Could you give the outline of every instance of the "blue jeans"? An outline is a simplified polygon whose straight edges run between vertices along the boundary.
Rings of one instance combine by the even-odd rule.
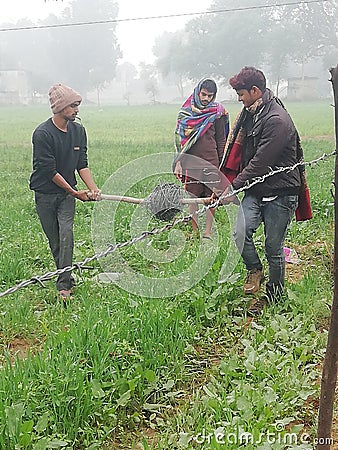
[[[253,238],[256,231],[261,223],[264,223],[265,245],[265,254],[268,262],[269,272],[269,277],[266,287],[266,292],[269,298],[277,301],[283,293],[285,274],[285,265],[284,242],[288,226],[289,225],[297,207],[298,199],[298,195],[284,196],[279,196],[275,199],[270,201],[263,201],[247,193],[243,198],[238,215],[236,227],[234,235],[236,245],[241,255],[247,270],[257,269],[262,271],[262,263],[258,255]]]
[[[74,246],[73,229],[75,210],[75,198],[70,195],[65,193],[55,194],[48,194],[35,192],[35,200],[36,208],[43,230],[48,238],[49,244],[57,269],[63,268],[68,266],[72,266],[73,250]],[[76,284],[69,270],[59,275],[56,282],[56,286],[57,290],[68,290]]]

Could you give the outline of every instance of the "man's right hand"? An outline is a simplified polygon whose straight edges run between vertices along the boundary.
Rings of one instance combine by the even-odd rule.
[[[75,193],[74,196],[75,198],[80,200],[84,202],[89,201],[93,201],[93,199],[88,196],[88,192],[90,191],[84,190],[83,190],[76,191],[76,195]]]
[[[229,205],[227,204],[234,203],[235,205],[239,205],[240,203],[238,197],[235,195],[231,195],[233,191],[233,189],[232,185],[231,185],[227,187],[219,197],[219,201],[224,205]]]
[[[174,174],[177,179],[181,181],[182,179],[183,172],[181,163],[179,162],[181,161],[177,161],[176,165],[175,166]]]

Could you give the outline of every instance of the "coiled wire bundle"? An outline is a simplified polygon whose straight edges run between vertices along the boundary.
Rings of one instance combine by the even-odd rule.
[[[158,219],[164,221],[171,221],[174,217],[177,214],[183,210],[183,205],[195,203],[208,204],[211,202],[211,198],[184,198],[184,191],[181,186],[174,183],[162,183],[157,185],[150,195],[144,199],[129,197],[118,195],[104,194],[100,194],[98,200],[104,200],[119,201],[137,204],[144,204],[149,212]]]
[[[145,206],[150,213],[158,219],[164,221],[169,221],[173,219],[175,215],[182,211],[183,207],[183,198],[184,192],[182,188],[178,185],[174,183],[160,183],[144,201]]]

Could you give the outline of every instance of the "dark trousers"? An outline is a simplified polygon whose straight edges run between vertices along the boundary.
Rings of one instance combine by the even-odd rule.
[[[72,266],[73,251],[74,247],[73,227],[75,211],[75,198],[70,195],[65,193],[57,194],[47,194],[35,192],[35,200],[36,208],[43,230],[48,238],[49,244],[57,269]],[[66,271],[58,276],[56,283],[57,290],[70,290],[75,284],[71,271]]]
[[[260,224],[264,223],[265,245],[265,254],[268,262],[269,270],[269,278],[266,287],[267,295],[272,299],[277,299],[281,296],[284,287],[285,269],[284,241],[287,230],[295,211],[298,201],[298,195],[286,196],[279,196],[275,199],[271,201],[262,201],[251,195],[246,194],[242,201],[238,216],[235,234],[234,235],[236,244],[242,257],[247,270],[255,269],[262,270],[262,263],[258,255],[254,242],[253,237]]]

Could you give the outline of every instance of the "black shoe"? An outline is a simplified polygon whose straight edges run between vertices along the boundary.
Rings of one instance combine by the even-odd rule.
[[[263,296],[258,299],[254,299],[251,303],[247,311],[247,315],[250,317],[256,317],[260,315],[264,309],[265,308],[269,305],[269,300],[267,296]]]
[[[283,294],[284,290],[284,286],[280,284],[275,284],[268,282],[266,285],[266,295],[269,301],[271,302],[278,303],[280,300]]]

